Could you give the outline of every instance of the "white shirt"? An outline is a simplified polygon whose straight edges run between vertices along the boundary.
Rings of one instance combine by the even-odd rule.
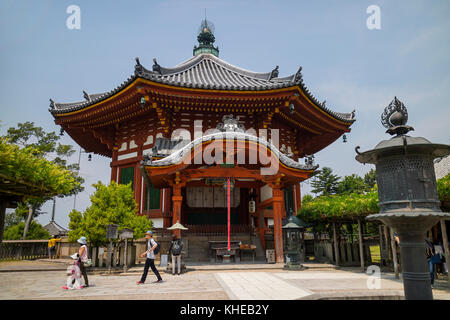
[[[156,245],[155,239],[154,241],[153,238],[152,238],[147,241],[148,252],[147,250],[147,258],[151,259],[155,259],[155,255],[153,251],[154,250],[150,250],[152,247]]]
[[[443,255],[444,251],[443,253],[443,249],[442,246],[438,245],[434,245],[435,253],[438,254]]]

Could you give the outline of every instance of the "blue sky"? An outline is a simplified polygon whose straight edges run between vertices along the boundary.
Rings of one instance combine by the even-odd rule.
[[[220,58],[237,66],[258,72],[269,72],[278,64],[281,77],[294,73],[302,65],[304,82],[319,101],[326,100],[328,108],[340,112],[349,112],[356,108],[356,120],[345,144],[340,139],[315,156],[319,166],[328,166],[341,176],[356,173],[362,175],[372,168],[354,161],[354,149],[358,144],[363,151],[374,147],[380,140],[389,138],[380,122],[380,116],[385,106],[396,96],[405,103],[409,113],[409,124],[415,128],[411,135],[424,137],[436,143],[449,143],[450,95],[450,1],[363,1],[271,1],[198,1],[164,0],[142,1],[47,1],[1,0],[0,5],[0,110],[1,118],[0,135],[19,122],[31,121],[49,131],[60,132],[48,110],[50,98],[60,103],[83,100],[82,90],[92,93],[108,91],[124,82],[134,71],[134,58],[139,57],[144,66],[151,67],[154,56],[160,65],[171,67],[191,57],[199,26],[206,7],[208,20],[214,21],[216,42],[220,49]],[[86,178],[85,191],[77,197],[77,210],[84,210],[89,204],[89,196],[93,191],[91,184],[99,180],[108,184],[110,176],[109,159],[96,155],[90,163],[82,153],[81,174]],[[56,221],[67,228],[68,213],[73,207],[73,198],[57,199]],[[81,8],[81,30],[70,30],[66,27],[67,7],[74,4]],[[369,30],[365,24],[369,15],[365,10],[371,5],[378,5],[381,10],[381,30]],[[51,202],[42,207],[48,213],[37,220],[45,225],[50,220]],[[75,144],[66,134],[61,142]],[[72,162],[78,162],[78,153],[72,157]],[[304,191],[308,192],[309,186],[304,184]]]

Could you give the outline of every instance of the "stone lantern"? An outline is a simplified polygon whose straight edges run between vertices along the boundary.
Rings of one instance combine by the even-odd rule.
[[[299,270],[303,268],[302,264],[303,260],[302,245],[302,231],[304,231],[304,228],[296,224],[291,216],[289,219],[287,224],[282,227],[283,235],[284,253],[286,253],[289,258],[289,262],[285,263],[284,269],[295,270]]]
[[[385,110],[381,117],[383,126],[387,128],[387,133],[395,136],[389,140],[383,140],[374,149],[362,153],[358,152],[359,146],[355,149],[358,154],[355,159],[362,163],[376,164],[376,175],[378,188],[380,212],[367,217],[368,220],[379,220],[394,230],[399,235],[403,275],[405,299],[415,299],[428,300],[432,299],[431,281],[425,254],[425,244],[426,232],[442,218],[450,215],[441,211],[437,190],[433,159],[450,154],[450,145],[434,144],[424,138],[407,136],[408,131],[415,129],[406,125],[408,115],[404,104],[395,97]]]

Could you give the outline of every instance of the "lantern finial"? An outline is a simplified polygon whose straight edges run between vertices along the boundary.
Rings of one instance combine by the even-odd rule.
[[[395,97],[385,109],[381,116],[381,121],[384,127],[388,129],[386,132],[392,135],[396,134],[399,135],[404,135],[408,132],[415,129],[412,127],[406,125],[408,118],[408,113],[405,105]]]

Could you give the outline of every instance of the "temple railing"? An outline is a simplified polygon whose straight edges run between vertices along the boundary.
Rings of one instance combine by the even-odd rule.
[[[23,260],[44,258],[48,258],[48,240],[3,240],[0,246],[0,260]]]
[[[189,229],[182,231],[182,235],[226,235],[228,231],[227,225],[186,225],[184,226]],[[247,234],[253,231],[252,227],[248,225],[234,225],[232,224],[230,230],[231,234]]]

